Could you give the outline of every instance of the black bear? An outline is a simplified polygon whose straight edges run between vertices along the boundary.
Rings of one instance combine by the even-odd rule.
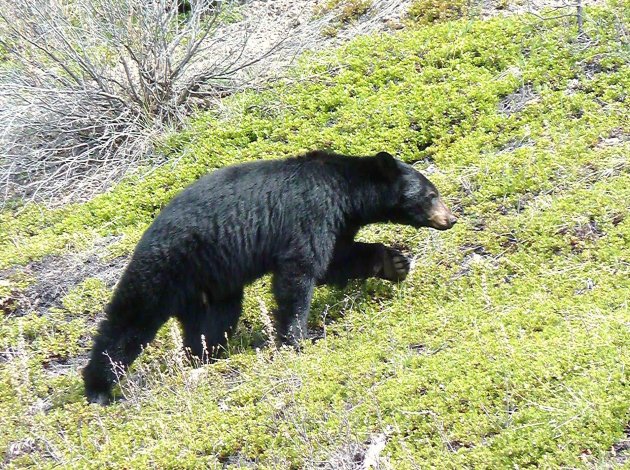
[[[332,153],[316,151],[302,156],[282,160],[260,161],[226,167],[206,175],[176,196],[159,214],[141,238],[106,310],[106,318],[99,326],[89,363],[82,373],[89,402],[108,403],[116,376],[111,367],[112,360],[125,368],[135,359],[169,317],[175,316],[182,325],[185,346],[192,355],[202,358],[215,354],[225,345],[226,337],[235,327],[241,311],[244,286],[266,273],[273,273],[273,292],[278,306],[274,314],[278,336],[283,342],[295,344],[304,337],[313,289],[318,284],[344,285],[348,280],[376,277],[392,281],[404,280],[409,270],[409,260],[400,252],[383,244],[354,242],[354,238],[360,228],[370,223],[389,222],[443,230],[451,228],[457,220],[442,201],[435,186],[419,172],[385,152],[365,157],[350,157]]]

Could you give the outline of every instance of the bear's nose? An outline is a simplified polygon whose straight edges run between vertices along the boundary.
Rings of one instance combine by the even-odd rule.
[[[457,224],[458,218],[451,214],[449,217],[449,223],[452,227],[456,222]]]

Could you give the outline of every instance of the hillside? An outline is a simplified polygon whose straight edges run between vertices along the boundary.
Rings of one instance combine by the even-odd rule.
[[[36,205],[2,211],[0,222],[0,457],[8,468],[361,468],[376,453],[379,468],[612,468],[630,465],[630,110],[630,53],[628,42],[628,3],[587,9],[586,36],[579,37],[570,18],[542,21],[531,16],[448,22],[399,33],[358,38],[337,49],[303,57],[288,78],[261,92],[244,92],[227,98],[223,112],[198,115],[186,131],[170,136],[163,148],[172,160],[142,180],[130,178],[89,202],[51,209]],[[312,340],[301,353],[267,346],[267,314],[274,307],[266,278],[247,288],[244,318],[224,360],[195,370],[186,365],[177,346],[181,341],[176,323],[168,323],[122,383],[119,402],[107,408],[86,405],[79,373],[106,300],[137,240],[159,209],[184,186],[206,172],[231,163],[291,156],[317,147],[357,155],[386,150],[413,164],[433,181],[460,217],[460,224],[446,233],[385,225],[363,230],[361,238],[402,246],[415,260],[414,270],[400,286],[374,280],[338,290],[319,287],[312,306]]]

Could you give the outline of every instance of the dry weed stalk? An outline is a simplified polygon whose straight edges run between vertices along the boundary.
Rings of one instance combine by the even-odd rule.
[[[277,351],[277,336],[275,328],[269,311],[263,299],[259,298],[258,300],[260,308],[261,320],[263,324],[263,329],[268,339],[269,347],[273,352]]]

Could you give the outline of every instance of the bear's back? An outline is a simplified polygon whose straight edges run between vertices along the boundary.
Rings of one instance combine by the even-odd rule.
[[[339,186],[342,179],[336,166],[314,158],[297,157],[283,160],[258,161],[226,167],[207,174],[178,194],[159,214],[140,240],[134,256],[172,267],[181,264],[191,267],[190,257],[194,255],[201,271],[211,265],[216,269],[226,269],[232,277],[250,280],[270,269],[275,257],[295,242],[299,230],[327,230],[324,225],[341,217]]]

